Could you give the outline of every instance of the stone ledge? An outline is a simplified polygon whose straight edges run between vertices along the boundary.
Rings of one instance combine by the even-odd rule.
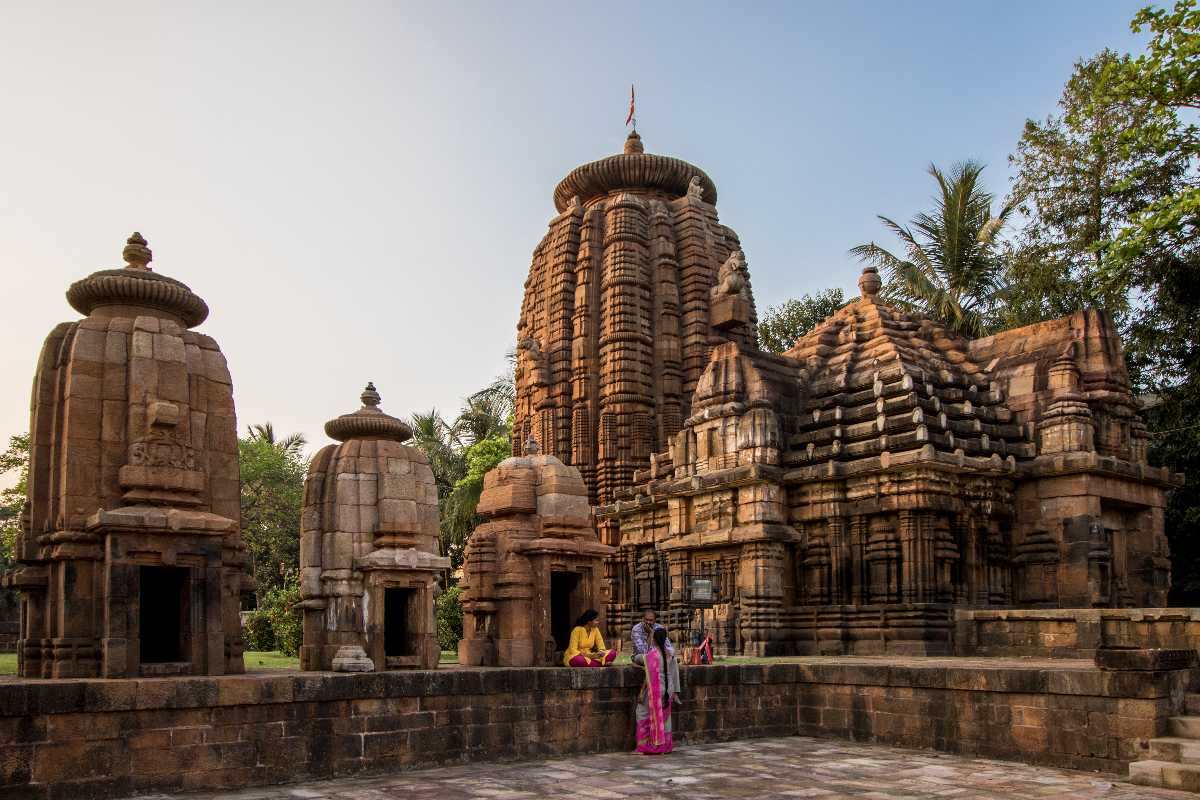
[[[346,674],[316,672],[163,679],[0,681],[0,797],[101,799],[139,792],[238,787],[465,762],[481,762],[628,749],[632,745],[633,711],[642,671],[632,666],[590,670],[558,668],[474,669]],[[1178,713],[1192,671],[1105,672],[1086,661],[928,657],[802,657],[775,662],[691,667],[684,670],[683,705],[675,711],[675,733],[681,744],[800,734],[888,743],[1077,768],[1123,771]]]
[[[340,700],[638,688],[642,679],[641,668],[628,666],[589,670],[561,668],[458,668],[349,674],[329,672],[270,673],[222,676],[127,679],[0,680],[0,717],[11,715],[202,708],[280,703],[332,702]],[[800,657],[774,663],[684,667],[685,682],[690,686],[723,686],[796,684],[904,687],[972,692],[1073,695],[1101,695],[1113,698],[1146,699],[1169,697],[1174,686],[1184,679],[1185,669],[1163,660],[1139,667],[1140,675],[1100,670],[1088,660],[1043,660],[935,657]],[[1135,667],[1111,667],[1127,671]]]

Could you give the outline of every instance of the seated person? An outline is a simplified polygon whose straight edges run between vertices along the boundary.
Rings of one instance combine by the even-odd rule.
[[[574,667],[598,667],[611,664],[619,653],[619,642],[617,649],[607,650],[598,626],[598,611],[589,608],[579,618],[571,633],[569,645],[564,654],[564,665]]]
[[[664,639],[663,647],[667,660],[666,667],[670,691],[669,700],[676,704],[681,704],[678,694],[680,684],[678,663],[673,645],[666,633],[665,627],[656,623],[656,613],[652,610],[645,610],[642,621],[634,625],[631,632],[631,637],[635,651],[631,659],[634,664],[644,665],[646,652],[655,646],[656,633],[661,631]]]

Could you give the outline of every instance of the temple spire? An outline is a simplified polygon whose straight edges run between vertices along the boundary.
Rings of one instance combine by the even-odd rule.
[[[147,241],[140,233],[135,231],[127,240],[122,256],[126,262],[126,268],[132,269],[149,270],[148,264],[152,259],[152,252],[147,245]]]
[[[623,150],[624,154],[639,154],[644,153],[644,146],[640,135],[634,130],[627,135]]]

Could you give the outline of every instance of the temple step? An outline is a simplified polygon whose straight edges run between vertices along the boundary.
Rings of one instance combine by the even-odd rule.
[[[1130,782],[1138,785],[1168,788],[1194,792],[1200,792],[1200,765],[1175,763],[1169,761],[1148,760],[1130,763]]]
[[[1150,740],[1150,756],[1151,760],[1188,764],[1200,764],[1200,740],[1190,738],[1170,736],[1157,738]]]
[[[1168,731],[1170,736],[1192,739],[1200,739],[1200,716],[1179,716],[1169,718],[1168,723]]]

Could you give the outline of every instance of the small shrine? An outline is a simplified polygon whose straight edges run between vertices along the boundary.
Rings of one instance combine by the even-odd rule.
[[[304,626],[301,667],[306,670],[365,671],[406,668],[436,668],[439,658],[434,605],[438,574],[449,567],[449,559],[438,555],[439,523],[436,482],[424,452],[405,443],[413,434],[408,424],[380,410],[381,396],[370,382],[361,396],[362,408],[326,422],[325,433],[340,444],[326,446],[311,460],[304,489],[300,558]]]
[[[576,617],[591,607],[603,613],[608,599],[603,559],[615,551],[597,541],[586,487],[579,470],[550,455],[542,455],[536,439],[526,440],[525,455],[508,458],[487,474],[477,511],[488,519],[476,529],[468,543],[463,571],[464,638],[459,644],[459,663],[471,666],[559,666]]]
[[[251,588],[240,531],[238,447],[231,380],[224,356],[212,338],[191,330],[207,318],[209,307],[183,283],[150,270],[152,254],[141,234],[133,233],[123,251],[125,267],[99,271],[70,285],[66,300],[86,319],[60,324],[46,337],[33,385],[28,493],[15,550],[17,565],[5,584],[20,591],[19,675],[28,678],[127,677],[170,675],[215,675],[244,672],[238,597]]]

